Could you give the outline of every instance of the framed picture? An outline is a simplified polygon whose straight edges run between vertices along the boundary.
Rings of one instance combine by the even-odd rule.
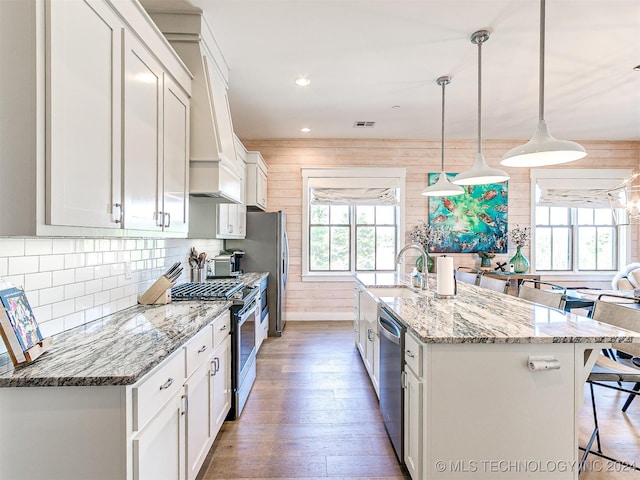
[[[0,301],[2,308],[0,308],[0,333],[5,343],[14,365],[20,365],[32,361],[44,351],[50,342],[46,342],[42,335],[26,296],[23,290],[18,288],[11,288],[0,291]]]
[[[429,197],[428,206],[428,221],[431,226],[441,230],[438,240],[430,246],[430,252],[437,253],[471,253],[484,252],[507,253],[507,246],[506,233],[508,229],[508,182],[496,184],[476,185],[463,186],[465,193],[461,195],[446,197]],[[428,184],[432,186],[437,180],[440,173],[428,173]],[[457,174],[453,173],[447,173],[447,178],[451,179]]]

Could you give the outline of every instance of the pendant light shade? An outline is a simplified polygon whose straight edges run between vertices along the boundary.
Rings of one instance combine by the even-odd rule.
[[[474,164],[470,169],[457,175],[452,181],[456,185],[475,185],[506,182],[510,176],[503,170],[489,167],[485,161],[482,151],[482,134],[481,111],[481,73],[482,59],[481,55],[482,49],[482,44],[489,39],[489,31],[485,30],[480,30],[472,34],[471,38],[471,42],[478,45],[478,150]]]
[[[541,0],[540,7],[540,55],[539,78],[539,122],[535,133],[531,140],[525,144],[509,150],[503,157],[501,164],[506,166],[523,167],[535,167],[565,163],[577,160],[586,156],[586,151],[580,144],[570,141],[558,140],[550,135],[544,116],[544,61],[545,39],[545,0]]]
[[[442,76],[437,79],[438,85],[442,86],[442,125],[441,132],[442,136],[441,149],[441,171],[438,180],[435,184],[428,186],[422,191],[422,195],[429,196],[435,196],[444,197],[464,194],[464,190],[461,186],[452,184],[448,179],[444,167],[444,148],[445,142],[444,131],[445,109],[445,86],[450,83],[451,79],[449,76]]]

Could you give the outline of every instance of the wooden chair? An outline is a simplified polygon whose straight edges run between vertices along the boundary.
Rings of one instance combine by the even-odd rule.
[[[479,278],[482,272],[476,268],[470,267],[459,266],[456,270],[455,275],[456,280],[461,282],[468,283],[475,285],[478,285]]]
[[[563,311],[566,297],[566,288],[559,285],[547,282],[526,279],[521,282],[520,289],[518,293],[518,297],[529,301],[535,303],[562,310]],[[551,287],[548,289],[543,289],[539,287],[544,286]],[[528,286],[527,284],[532,284],[532,286]]]
[[[486,275],[482,274],[479,279],[478,286],[506,294],[508,290],[510,282],[508,278],[502,279],[498,278],[490,277]]]
[[[622,409],[624,413],[634,398],[640,394],[640,368],[635,367],[633,362],[623,362],[600,354],[587,380],[590,388],[594,421],[594,428],[580,463],[580,470],[582,470],[588,454],[594,454],[608,460],[620,463],[640,470],[638,466],[607,456],[602,452],[593,385],[629,393],[629,396]],[[602,294],[595,303],[592,315],[592,319],[636,332],[640,332],[640,309],[632,308],[600,299],[600,297],[616,297],[616,295],[608,294]],[[626,353],[633,358],[640,357],[640,344],[635,343],[612,344],[617,351]],[[634,383],[633,388],[627,388],[621,385],[630,382]],[[597,451],[591,451],[594,440],[597,440]],[[629,300],[629,296],[620,295],[619,297]]]

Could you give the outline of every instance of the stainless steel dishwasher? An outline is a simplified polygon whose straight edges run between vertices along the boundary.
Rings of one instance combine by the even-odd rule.
[[[404,339],[406,328],[394,318],[392,314],[383,306],[379,304],[378,311],[378,321],[380,341],[380,365],[379,394],[380,408],[383,418],[384,424],[400,463],[404,464],[403,447],[404,428],[403,424],[404,412],[404,394],[402,386],[402,375],[404,359]]]

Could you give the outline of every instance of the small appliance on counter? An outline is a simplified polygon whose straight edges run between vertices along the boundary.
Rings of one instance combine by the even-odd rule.
[[[244,252],[239,250],[235,250],[230,253],[222,253],[214,257],[212,261],[208,263],[208,269],[207,278],[238,278],[243,272],[240,266],[240,259],[244,256]]]

